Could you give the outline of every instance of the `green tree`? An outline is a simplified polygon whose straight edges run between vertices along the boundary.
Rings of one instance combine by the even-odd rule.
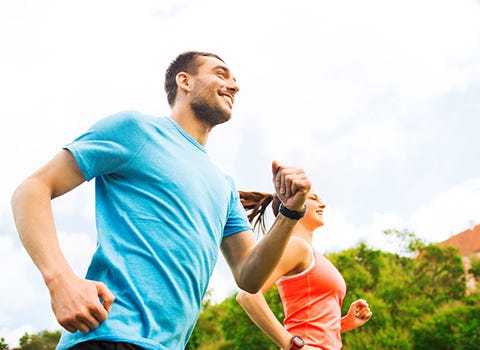
[[[397,243],[397,253],[393,254],[371,249],[362,243],[357,247],[329,256],[345,278],[348,290],[343,305],[343,314],[345,314],[351,302],[361,297],[367,299],[374,314],[373,318],[364,326],[356,330],[342,334],[345,350],[359,349],[411,349],[412,342],[410,329],[418,320],[435,312],[438,307],[459,300],[464,300],[465,290],[464,272],[462,261],[456,250],[449,248],[442,249],[435,245],[426,245],[413,234],[406,231],[391,230],[385,233],[401,241]]]
[[[351,303],[359,298],[363,298],[367,300],[373,313],[373,318],[361,328],[341,334],[345,350],[368,349],[394,349],[403,350],[408,349],[409,339],[408,331],[395,320],[405,318],[403,301],[409,297],[408,288],[410,274],[404,272],[412,269],[411,258],[404,257],[394,254],[368,248],[365,244],[361,243],[358,247],[328,256],[341,272],[347,284],[347,294],[342,305],[342,315],[346,314]]]
[[[436,245],[430,244],[423,251],[415,260],[414,278],[412,287],[417,295],[421,295],[425,298],[429,299],[436,305],[449,301],[462,299],[465,295],[466,290],[464,266],[457,249],[450,247],[442,248]]]
[[[245,312],[238,303],[235,295],[225,300],[223,304],[226,309],[226,312],[221,320],[223,335],[229,341],[228,345],[220,349],[225,350],[229,349],[232,350],[255,349],[270,350],[278,350],[278,346],[268,337],[253,323]],[[280,300],[276,286],[275,286],[265,293],[266,300],[278,320],[283,320],[283,307]]]
[[[446,306],[438,310],[434,314],[421,319],[416,326],[412,328],[413,350],[474,350],[479,348],[480,342],[480,306],[476,305],[470,306],[458,302]]]
[[[400,256],[407,256],[412,258],[416,257],[421,250],[425,247],[425,242],[421,239],[416,236],[415,233],[405,230],[401,231],[397,229],[389,229],[383,231],[384,235],[388,238],[389,237],[393,237],[393,244],[396,248],[396,254]]]
[[[211,290],[209,290],[204,298],[202,302],[202,309],[193,332],[186,347],[186,350],[214,350],[219,348],[226,343],[226,342],[222,335],[221,325],[219,321],[224,313],[224,309],[219,305],[213,305],[211,301]]]
[[[34,334],[30,335],[31,334],[26,333],[21,337],[19,342],[20,346],[17,350],[54,350],[59,340],[62,332],[58,330],[53,332],[45,331],[39,332],[38,334]]]
[[[480,257],[476,257],[472,256],[470,259],[471,263],[471,267],[468,272],[473,275],[477,282],[478,284],[480,281]]]
[[[388,230],[386,235],[396,240],[396,253],[391,253],[369,248],[364,242],[353,248],[327,256],[341,272],[347,284],[347,292],[342,307],[342,315],[345,315],[351,302],[359,298],[366,298],[373,312],[373,318],[361,328],[341,334],[345,350],[383,349],[398,350],[431,349],[424,346],[435,332],[439,333],[434,344],[454,344],[452,348],[438,347],[438,349],[477,349],[479,343],[477,329],[480,329],[480,316],[478,310],[480,303],[480,289],[467,295],[462,259],[454,248],[442,248],[432,244],[426,244],[409,231]],[[218,333],[212,338],[216,344],[211,347],[198,347],[194,349],[220,350],[248,348],[266,350],[279,348],[254,325],[232,296],[220,304],[215,306],[215,314],[205,309],[205,318],[201,317],[197,326],[205,334]],[[283,320],[283,309],[276,289],[268,292],[266,296],[268,302],[278,319]],[[473,262],[470,272],[479,277],[480,267],[479,258]],[[208,342],[208,336],[204,336],[204,342]],[[457,324],[456,311],[460,317]],[[468,333],[470,338],[463,339]],[[436,331],[430,331],[434,327]]]
[[[236,300],[236,294],[217,305],[212,305],[208,302],[200,315],[199,319],[186,348],[188,350],[230,350],[250,348],[266,350],[273,349],[277,350],[278,348],[249,318]],[[265,294],[266,300],[274,313],[279,320],[283,320],[283,307],[281,303],[277,288],[275,286]]]
[[[8,350],[9,348],[7,343],[6,343],[4,338],[2,338],[4,337],[0,338],[0,350]]]

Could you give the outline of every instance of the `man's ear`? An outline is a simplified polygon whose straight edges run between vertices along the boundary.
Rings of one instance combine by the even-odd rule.
[[[191,90],[191,77],[188,73],[184,72],[179,72],[176,76],[176,80],[177,86],[178,88],[187,92],[190,92]]]

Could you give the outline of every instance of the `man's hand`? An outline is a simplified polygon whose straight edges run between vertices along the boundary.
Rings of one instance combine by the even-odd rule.
[[[50,292],[52,308],[59,324],[71,333],[78,331],[85,333],[98,327],[100,323],[106,320],[112,304],[114,300],[114,296],[104,283],[82,279],[73,274],[68,275],[63,275],[48,282],[48,287]]]
[[[276,193],[282,202],[288,209],[296,211],[302,211],[308,194],[311,188],[311,183],[303,169],[287,166],[279,165],[277,161],[272,161],[272,167],[273,181]]]

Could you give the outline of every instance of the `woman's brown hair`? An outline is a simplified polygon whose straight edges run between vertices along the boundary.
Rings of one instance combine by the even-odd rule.
[[[267,230],[267,225],[265,216],[266,208],[271,204],[274,215],[276,216],[278,215],[279,207],[281,203],[279,198],[274,194],[262,192],[252,191],[238,191],[240,196],[240,200],[247,213],[248,218],[254,229],[263,234],[265,234]]]

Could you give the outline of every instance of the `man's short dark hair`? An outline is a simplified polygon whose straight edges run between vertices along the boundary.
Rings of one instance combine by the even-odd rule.
[[[176,78],[177,74],[181,72],[185,72],[191,74],[196,74],[198,70],[199,65],[197,59],[199,56],[212,57],[216,58],[223,62],[225,62],[217,55],[212,53],[204,52],[193,51],[190,51],[179,54],[170,64],[166,71],[164,87],[167,94],[167,99],[170,106],[173,107],[177,94],[177,87]]]

